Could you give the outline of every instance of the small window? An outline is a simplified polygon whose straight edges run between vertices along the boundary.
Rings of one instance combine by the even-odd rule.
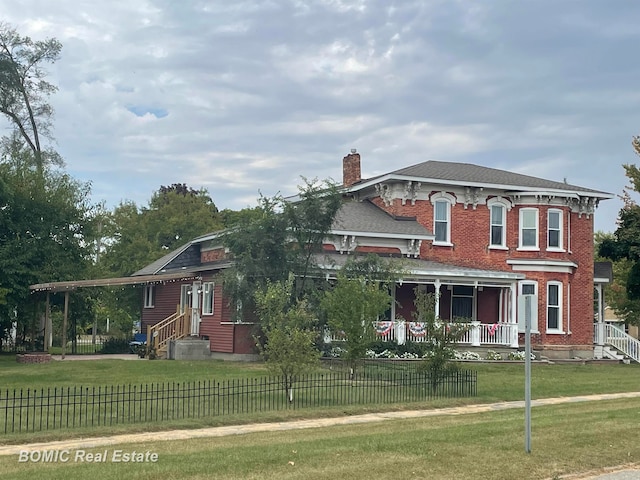
[[[214,312],[214,282],[203,282],[202,313],[204,315],[212,315]]]
[[[556,332],[562,332],[562,284],[557,282],[549,282],[547,285],[547,331]]]
[[[563,249],[562,238],[562,211],[558,210],[549,210],[548,215],[548,249]]]
[[[519,295],[538,295],[538,286],[537,282],[533,281],[522,281],[518,283]],[[525,331],[525,320],[524,316],[519,314],[518,317],[518,331],[522,333]],[[532,319],[531,330],[538,333],[539,326],[538,328],[537,312]],[[537,302],[534,307],[536,313],[537,311]]]
[[[538,249],[538,210],[536,209],[529,208],[520,210],[520,248],[527,249]]]
[[[144,308],[154,308],[155,298],[155,292],[154,285],[145,285],[144,290]]]

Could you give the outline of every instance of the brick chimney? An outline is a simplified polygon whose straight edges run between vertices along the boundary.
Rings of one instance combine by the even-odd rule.
[[[360,154],[356,152],[356,148],[352,148],[350,154],[346,155],[343,159],[343,186],[347,187],[353,185],[361,180],[361,171]]]

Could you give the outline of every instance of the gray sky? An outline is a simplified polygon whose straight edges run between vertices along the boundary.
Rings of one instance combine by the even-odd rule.
[[[640,3],[623,0],[542,0],[519,2],[503,0],[379,1],[357,0],[275,0],[267,1],[117,0],[0,0],[0,18],[36,40],[54,36],[63,43],[62,59],[49,69],[51,79],[60,89],[51,99],[56,111],[54,135],[69,172],[78,179],[91,182],[94,202],[105,201],[110,209],[126,198],[144,206],[158,187],[178,182],[207,189],[219,209],[255,206],[258,194],[295,193],[301,177],[341,180],[341,159],[353,146],[361,153],[363,176],[368,177],[428,160],[459,161],[499,168],[619,194],[627,183],[622,164],[637,162],[630,143],[633,135],[640,134],[640,68],[635,49],[640,43]],[[613,231],[621,202],[618,198],[602,202],[596,213],[596,230]]]

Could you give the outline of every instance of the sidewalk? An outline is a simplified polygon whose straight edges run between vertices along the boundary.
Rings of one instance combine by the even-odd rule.
[[[24,450],[53,449],[86,449],[121,444],[165,441],[250,434],[259,432],[295,430],[328,427],[338,425],[352,425],[401,419],[419,418],[439,416],[460,415],[524,408],[524,401],[514,401],[489,404],[481,404],[447,408],[374,413],[342,417],[322,418],[284,422],[262,423],[196,429],[161,431],[144,433],[124,434],[105,437],[97,437],[18,445],[0,446],[0,456],[15,455]],[[530,404],[534,407],[573,403],[631,398],[640,398],[640,391],[619,393],[569,397],[561,397],[532,400]],[[596,476],[578,476],[566,477],[575,480],[597,479],[602,480],[631,480],[640,479],[640,470],[633,469],[605,474],[593,474]]]

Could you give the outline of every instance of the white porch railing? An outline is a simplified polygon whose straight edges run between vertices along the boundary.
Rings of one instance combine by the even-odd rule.
[[[620,352],[637,362],[640,363],[640,341],[629,335],[621,329],[611,324],[602,322],[594,324],[594,337],[596,345],[609,345],[615,348]]]
[[[459,345],[468,345],[472,346],[491,345],[507,346],[513,348],[518,348],[518,325],[514,323],[483,324],[477,321],[469,322],[469,328],[458,342]],[[381,340],[403,344],[407,342],[423,343],[427,337],[421,330],[422,325],[418,323],[401,321],[394,321],[392,326],[388,329],[388,322],[373,322],[374,329],[385,332],[383,333],[376,333],[376,337]],[[344,336],[337,332],[326,331],[324,337],[325,343],[339,342],[344,340]]]

